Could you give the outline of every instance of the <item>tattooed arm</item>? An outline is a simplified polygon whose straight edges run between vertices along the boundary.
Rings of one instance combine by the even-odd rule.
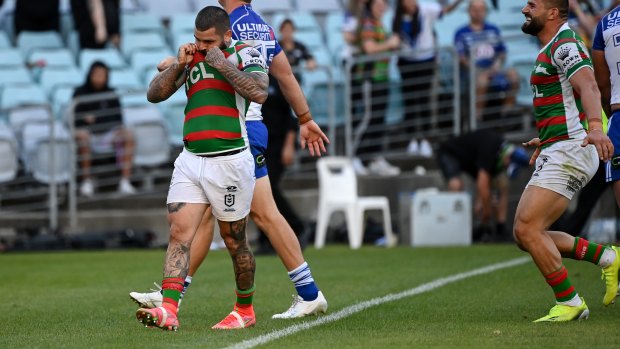
[[[177,59],[173,61],[168,58],[164,59],[158,66],[159,70],[161,67],[166,66],[164,70],[157,74],[150,83],[147,93],[147,100],[152,103],[158,103],[167,99],[178,90],[179,87],[183,85],[184,79],[185,66],[193,60],[193,55],[196,50],[196,46],[193,44],[184,44],[179,49]]]
[[[249,72],[241,71],[229,61],[225,57],[220,48],[212,48],[207,53],[205,57],[206,63],[218,70],[228,81],[231,84],[235,91],[248,100],[254,102],[261,104],[267,100],[269,80],[268,75],[262,72]]]

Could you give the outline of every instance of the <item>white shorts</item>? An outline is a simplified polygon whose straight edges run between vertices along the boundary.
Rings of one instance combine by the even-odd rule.
[[[536,162],[535,170],[527,186],[533,185],[551,190],[564,196],[571,200],[574,194],[589,182],[597,171],[599,164],[598,154],[594,145],[589,145],[585,147],[581,146],[583,139],[573,140],[559,141],[542,150]]]
[[[211,205],[214,217],[221,221],[237,221],[246,217],[249,213],[255,184],[254,165],[254,159],[249,149],[233,155],[217,157],[204,157],[198,156],[184,149],[175,161],[172,177],[167,199],[167,204],[174,203],[202,203]]]
[[[120,130],[120,127],[118,127],[107,131],[103,133],[91,134],[90,139],[90,145],[92,152],[97,153],[108,153],[114,151],[115,139],[117,134]]]

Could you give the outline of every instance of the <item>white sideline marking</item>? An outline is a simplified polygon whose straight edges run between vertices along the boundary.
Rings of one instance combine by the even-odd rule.
[[[314,327],[339,320],[377,305],[398,300],[403,298],[422,294],[455,282],[472,277],[523,264],[531,260],[531,257],[521,257],[504,262],[495,264],[435,280],[405,291],[375,298],[346,307],[334,313],[319,317],[318,319],[297,324],[278,330],[226,347],[225,349],[249,349]]]

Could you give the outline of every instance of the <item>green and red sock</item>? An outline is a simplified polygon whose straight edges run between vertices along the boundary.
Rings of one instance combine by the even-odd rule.
[[[253,297],[255,290],[255,286],[253,285],[250,289],[246,290],[241,290],[237,289],[236,292],[237,298],[236,302],[235,307],[242,310],[248,309],[252,307]]]
[[[559,303],[565,303],[570,301],[576,297],[577,293],[570,281],[566,268],[562,265],[560,269],[545,276],[545,280],[553,290],[555,295],[556,301]]]
[[[184,279],[180,277],[164,277],[162,284],[162,289],[163,301],[162,306],[168,310],[176,314],[178,310],[178,305],[183,289],[184,283]]]
[[[571,255],[574,259],[587,261],[598,265],[602,257],[606,250],[611,249],[610,247],[605,246],[595,243],[589,242],[589,241],[579,237],[576,237]]]

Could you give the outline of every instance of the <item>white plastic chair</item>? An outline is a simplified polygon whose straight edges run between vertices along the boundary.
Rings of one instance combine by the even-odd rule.
[[[387,197],[359,197],[357,191],[357,179],[350,159],[342,157],[324,157],[317,161],[319,181],[319,203],[317,215],[317,229],[315,237],[315,248],[322,248],[325,243],[327,227],[331,214],[336,211],[344,211],[346,219],[350,248],[355,249],[361,248],[364,229],[364,212],[373,209],[382,210],[383,214],[384,231],[387,246],[394,246],[397,240],[392,231],[389,204]]]
[[[123,107],[123,124],[134,133],[135,142],[135,146],[133,163],[138,166],[158,166],[168,161],[170,150],[167,131],[163,117],[159,109],[151,104],[142,106]]]
[[[16,178],[18,170],[18,154],[16,137],[10,127],[3,123],[0,123],[0,182],[7,182]]]

